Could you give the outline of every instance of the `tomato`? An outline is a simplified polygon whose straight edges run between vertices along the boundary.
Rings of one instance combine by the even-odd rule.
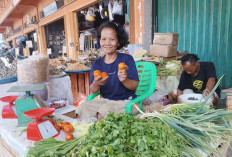
[[[94,77],[96,78],[100,76],[101,76],[101,71],[99,70],[95,70],[94,73]]]
[[[66,133],[72,133],[74,130],[72,126],[73,125],[66,125],[63,127],[63,131]]]
[[[58,122],[57,125],[61,128],[62,128],[63,122]]]
[[[120,70],[125,70],[126,68],[126,64],[122,62],[121,64],[120,62],[118,66]]]
[[[69,133],[65,136],[65,140],[68,141],[72,140],[74,138],[73,134]]]
[[[59,125],[54,125],[54,126],[59,133],[60,130],[61,129]]]
[[[63,131],[65,125],[72,125],[68,122],[64,122],[62,125],[61,129],[62,128]]]
[[[108,76],[109,75],[105,72],[103,72],[102,71],[101,76],[102,79]]]

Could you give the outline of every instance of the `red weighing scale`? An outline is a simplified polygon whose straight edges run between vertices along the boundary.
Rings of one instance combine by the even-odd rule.
[[[55,108],[39,108],[37,109],[36,109],[25,112],[24,113],[25,116],[32,119],[35,119],[35,121],[29,122],[27,128],[27,139],[34,141],[40,141],[40,140],[49,138],[57,136],[59,133],[56,129],[52,123],[53,122],[49,119],[43,119],[43,117],[46,117],[52,114],[55,110]]]
[[[0,98],[0,101],[4,102],[9,103],[8,105],[4,105],[2,111],[2,118],[9,119],[17,119],[16,110],[15,106],[14,105],[14,101],[19,97],[16,95],[12,96],[7,96]]]

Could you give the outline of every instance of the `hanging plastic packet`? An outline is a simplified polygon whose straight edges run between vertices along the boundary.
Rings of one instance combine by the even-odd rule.
[[[113,3],[112,14],[114,15],[115,14],[119,15],[123,15],[123,4],[122,0],[114,0]]]
[[[94,10],[95,10],[93,7],[89,7],[87,13],[85,17],[86,20],[91,21],[95,21],[95,15]]]
[[[109,0],[108,6],[109,20],[109,21],[113,21],[114,20],[112,12],[112,5],[110,1]]]

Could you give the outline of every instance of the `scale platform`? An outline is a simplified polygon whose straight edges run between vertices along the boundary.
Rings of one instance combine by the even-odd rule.
[[[54,126],[51,120],[49,119],[43,119],[43,117],[46,117],[52,114],[55,110],[55,108],[40,108],[32,110],[31,110],[24,113],[24,115],[28,117],[29,118],[36,120],[28,123],[27,132],[27,139],[34,141],[40,141],[40,140],[49,138],[57,136],[59,133]]]
[[[25,112],[35,109],[40,108],[41,106],[40,102],[38,101],[36,96],[30,94],[32,93],[29,92],[33,91],[37,91],[44,90],[45,88],[45,84],[35,84],[31,85],[25,85],[13,86],[6,92],[25,92],[25,96],[21,96],[16,99],[15,103],[17,116],[18,118],[18,127],[27,126],[28,122],[32,121],[33,120],[29,118],[24,115],[24,111]]]
[[[7,96],[0,98],[0,101],[7,103],[9,103],[8,105],[4,105],[2,111],[2,118],[7,119],[16,119],[17,117],[16,113],[16,109],[14,105],[14,101],[19,97],[17,95],[13,95],[11,96]]]

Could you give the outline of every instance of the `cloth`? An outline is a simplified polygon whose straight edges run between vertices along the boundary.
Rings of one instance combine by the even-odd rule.
[[[181,75],[180,82],[178,88],[179,90],[183,91],[183,90],[188,88],[193,90],[196,93],[202,93],[203,90],[205,90],[206,86],[207,83],[209,78],[215,78],[217,83],[217,80],[216,71],[213,63],[211,62],[200,62],[200,69],[198,74],[196,77],[192,77],[194,76],[188,74],[184,71]],[[220,88],[218,87],[215,92],[216,92],[219,97],[220,95]]]
[[[91,101],[83,103],[78,106],[76,110],[76,114],[78,114],[81,120],[88,120],[93,117],[97,117],[97,113],[100,113],[104,118],[110,112],[114,112],[115,114],[124,113],[125,113],[126,108],[126,104],[131,100],[117,100],[119,101],[110,100],[102,98],[98,99],[95,99]],[[134,114],[138,113],[138,112],[135,107],[132,107],[132,114]]]
[[[136,98],[135,91],[130,90],[125,87],[120,81],[118,77],[118,64],[122,62],[124,62],[128,67],[127,73],[128,75],[128,79],[139,81],[138,75],[135,63],[133,57],[127,54],[119,53],[117,53],[117,57],[115,61],[114,62],[110,64],[106,64],[104,61],[105,56],[102,57],[96,60],[95,61],[91,67],[93,67],[91,69],[90,84],[92,84],[94,79],[93,73],[95,70],[99,70],[102,72],[107,72],[109,77],[105,85],[101,86],[100,88],[100,92],[103,98],[111,100],[126,100],[130,98],[132,99]]]
[[[173,90],[178,88],[179,83],[180,79],[180,75],[175,75],[177,76],[171,76],[163,77],[157,76],[156,85],[156,89],[160,91],[171,93]]]

